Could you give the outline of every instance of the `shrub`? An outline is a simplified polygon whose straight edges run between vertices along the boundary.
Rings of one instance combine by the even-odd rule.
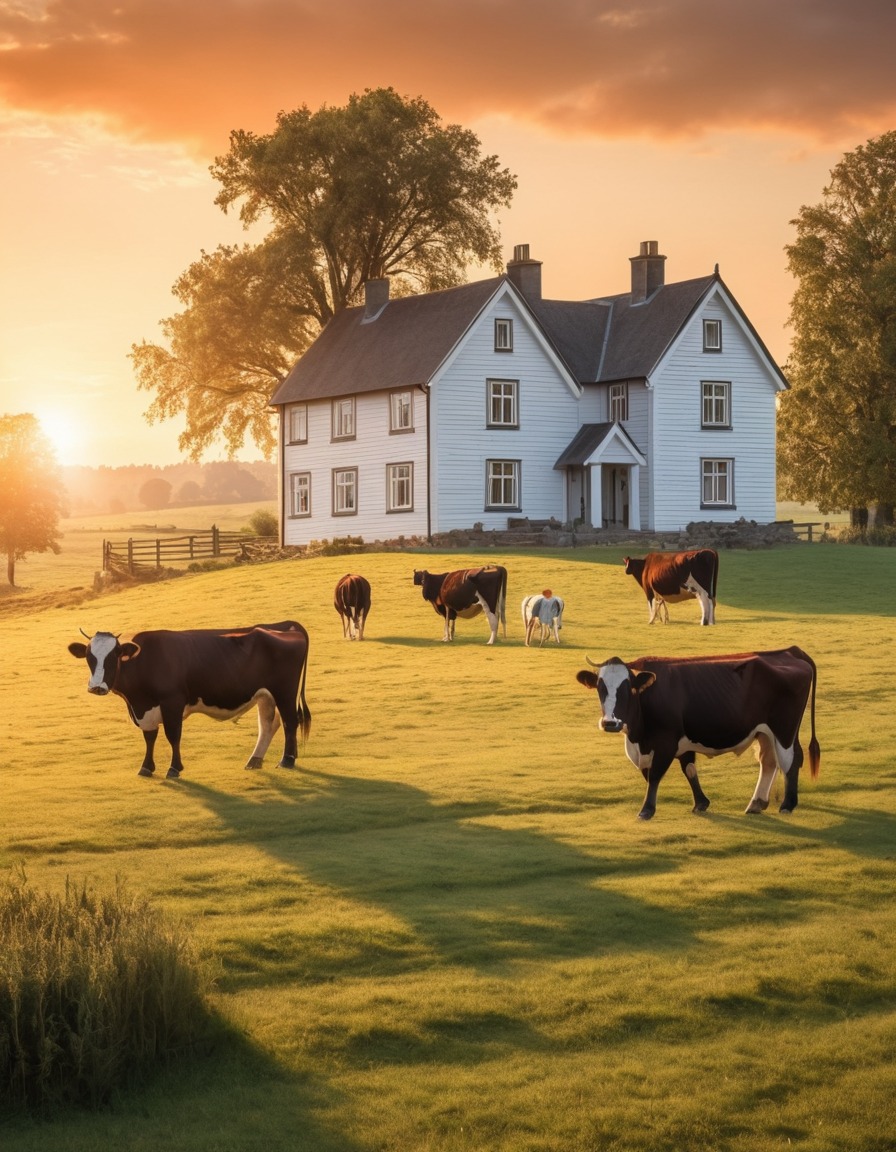
[[[851,527],[844,527],[837,536],[837,542],[842,543],[855,544],[880,547],[896,547],[896,526],[890,525],[882,525],[869,528]]]
[[[279,533],[279,521],[277,515],[270,510],[261,508],[254,511],[247,522],[247,530],[259,536],[270,536],[277,537]]]
[[[160,1062],[192,1048],[209,1035],[211,1017],[205,1002],[211,983],[197,960],[184,929],[166,923],[147,902],[128,896],[119,885],[112,893],[98,894],[67,881],[63,895],[35,892],[21,875],[10,879],[0,890],[0,1103],[6,1109],[23,1106],[40,1112],[65,1103],[99,1107],[123,1084],[140,1079]]]

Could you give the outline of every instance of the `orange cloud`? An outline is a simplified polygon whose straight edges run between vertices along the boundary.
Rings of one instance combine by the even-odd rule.
[[[344,102],[350,92],[383,85],[427,98],[444,118],[463,122],[495,114],[526,119],[554,132],[604,136],[694,137],[716,130],[781,131],[817,140],[856,142],[896,123],[892,46],[896,41],[896,5],[887,0],[651,0],[639,5],[618,0],[350,0],[0,0],[0,98],[9,109],[43,114],[97,117],[114,130],[136,139],[185,142],[207,156],[225,151],[231,128],[270,131],[278,110]]]

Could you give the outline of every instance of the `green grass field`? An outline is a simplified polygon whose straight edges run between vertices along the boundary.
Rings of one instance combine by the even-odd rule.
[[[32,611],[24,601],[2,619],[2,866],[23,869],[32,884],[58,891],[68,877],[102,887],[122,882],[190,926],[203,954],[219,967],[214,1006],[232,1037],[206,1057],[171,1064],[147,1090],[122,1095],[109,1110],[40,1123],[19,1118],[0,1122],[3,1152],[175,1149],[179,1152],[455,1152],[691,1152],[879,1152],[896,1147],[896,911],[892,897],[896,838],[894,550],[818,545],[722,554],[717,627],[700,629],[696,602],[670,606],[671,624],[649,627],[643,593],[623,572],[618,548],[515,554],[379,554],[283,562],[203,574]],[[743,816],[758,770],[751,754],[699,762],[710,813],[692,815],[690,789],[676,768],[664,780],[654,821],[637,821],[644,783],[624,755],[622,738],[599,733],[596,699],[574,681],[586,657],[733,652],[795,643],[818,662],[819,781],[803,777],[796,813]],[[312,636],[307,694],[314,725],[298,769],[280,769],[278,742],[258,773],[241,768],[254,744],[254,718],[221,724],[196,716],[185,724],[183,779],[138,779],[143,743],[121,700],[88,697],[86,668],[65,651],[80,629],[129,634],[142,628],[234,625],[286,617],[301,619]],[[505,563],[510,573],[507,638],[489,649],[484,620],[459,621],[455,645],[441,644],[442,623],[411,583],[415,566],[440,571],[486,560]],[[562,647],[524,648],[519,601],[548,585],[567,600]],[[331,599],[335,582],[350,568],[368,575],[374,603],[363,644],[345,642]],[[167,767],[167,746],[160,736],[156,758]]]

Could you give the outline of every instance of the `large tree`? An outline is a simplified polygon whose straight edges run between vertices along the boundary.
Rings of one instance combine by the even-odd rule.
[[[266,455],[274,445],[268,400],[277,385],[333,314],[360,301],[365,281],[389,276],[393,295],[436,290],[462,282],[470,261],[501,268],[500,236],[492,215],[510,202],[517,180],[494,156],[482,156],[478,137],[457,125],[445,125],[424,98],[404,98],[389,87],[352,95],[345,106],[279,113],[275,130],[267,136],[241,130],[231,132],[229,153],[216,159],[210,170],[222,187],[215,201],[225,212],[237,206],[245,228],[261,225],[269,229],[258,245],[222,246],[193,263],[172,289],[184,310],[161,323],[168,347],[144,342],[131,351],[139,386],[156,394],[146,415],[151,421],[183,413],[187,424],[179,446],[197,460],[220,433],[232,453],[250,436]]]
[[[59,517],[65,513],[65,494],[60,471],[50,441],[43,432],[36,417],[30,414],[0,415],[0,553],[7,555],[7,582],[14,587],[16,562],[30,553],[59,552]]]
[[[782,398],[778,426],[781,487],[784,497],[817,503],[822,512],[873,505],[889,513],[896,500],[896,134],[893,130],[846,154],[834,169],[819,205],[803,206],[794,222],[798,238],[786,248],[789,269],[799,282],[791,302],[792,352],[785,369],[792,388]]]

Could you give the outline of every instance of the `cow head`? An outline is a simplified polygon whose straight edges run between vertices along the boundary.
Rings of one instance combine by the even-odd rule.
[[[597,691],[602,713],[599,726],[602,731],[613,733],[627,730],[633,708],[637,705],[637,697],[654,683],[656,676],[652,673],[632,669],[619,658],[613,657],[599,665],[586,656],[586,660],[597,672],[582,670],[577,673],[577,681],[587,688]]]
[[[415,586],[422,586],[424,582],[424,578],[428,573],[424,570],[415,570],[413,576],[413,582]]]
[[[140,646],[132,642],[119,643],[119,637],[110,633],[98,632],[86,643],[74,642],[68,646],[69,652],[78,659],[86,659],[90,672],[88,691],[93,694],[106,695],[113,689],[118,673],[120,662],[129,660],[139,653]]]

